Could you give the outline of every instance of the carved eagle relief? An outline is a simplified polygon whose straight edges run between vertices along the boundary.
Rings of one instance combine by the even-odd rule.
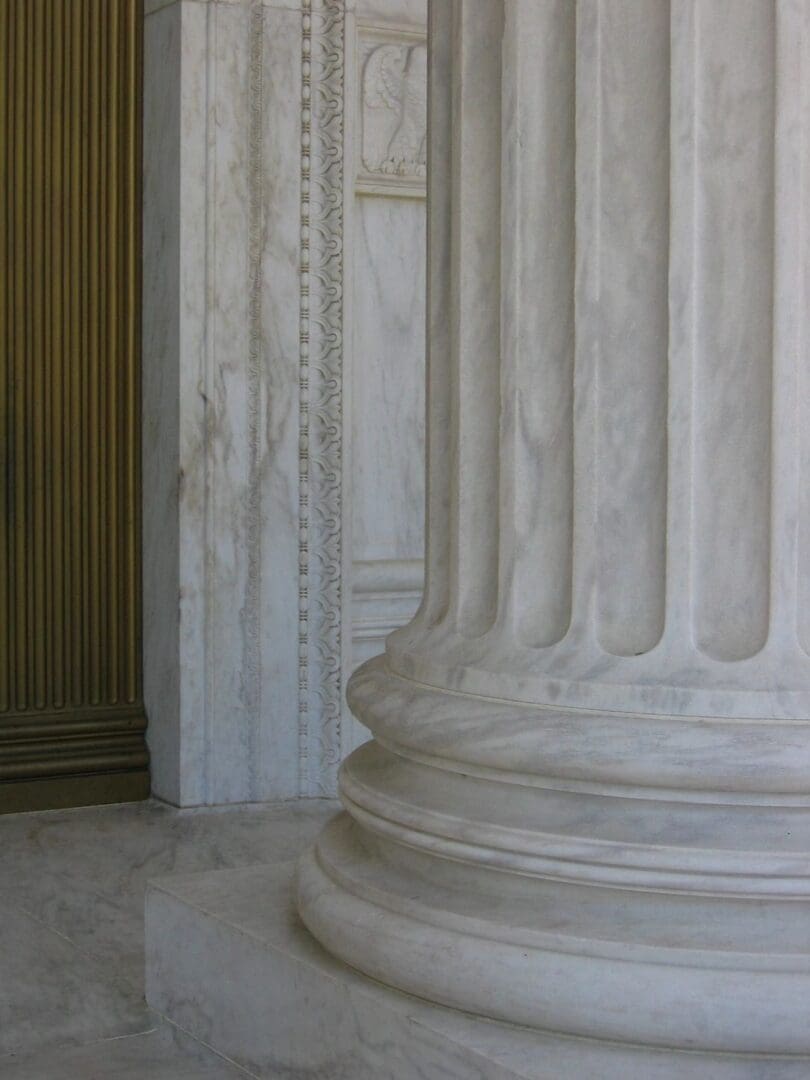
[[[408,45],[384,44],[372,49],[366,60],[363,79],[363,165],[370,172],[403,177],[424,177],[426,170],[426,144],[427,51],[424,44]],[[376,118],[368,110],[377,112]]]

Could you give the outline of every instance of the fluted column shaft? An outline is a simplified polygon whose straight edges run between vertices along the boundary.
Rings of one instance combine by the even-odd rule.
[[[734,715],[807,715],[810,684],[806,594],[809,578],[807,505],[800,495],[808,428],[804,365],[806,222],[806,4],[794,1],[637,4],[636,0],[514,3],[440,5],[433,15],[434,35],[453,44],[445,53],[434,52],[432,101],[429,568],[425,603],[418,619],[391,643],[390,664],[407,676],[520,700],[543,701],[549,679],[572,705],[605,704],[592,684],[595,668],[623,707]],[[745,700],[776,683],[783,694],[777,706]]]
[[[437,0],[431,9],[427,582],[421,611],[352,682],[349,701],[376,737],[343,768],[342,793],[349,815],[334,823],[302,870],[301,914],[327,947],[378,978],[435,1000],[503,1019],[577,1034],[713,1051],[810,1053],[810,1034],[790,1000],[810,988],[810,876],[810,403],[806,348],[810,78],[810,0],[668,0]],[[346,928],[360,917],[360,896],[381,929],[372,947]]]

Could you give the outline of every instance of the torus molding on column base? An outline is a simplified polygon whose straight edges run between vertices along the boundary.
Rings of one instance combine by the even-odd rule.
[[[393,675],[380,659],[363,666],[350,685],[350,705],[378,739],[355,752],[341,769],[341,796],[348,813],[334,820],[300,868],[299,906],[306,925],[331,952],[375,979],[448,1006],[541,1030],[664,1047],[745,1053],[810,1054],[806,1001],[810,986],[810,884],[805,873],[810,855],[810,798],[799,793],[810,755],[810,724],[795,725],[789,747],[781,724],[691,722],[688,742],[682,717],[584,715],[573,710],[543,709],[434,690]]]
[[[580,1080],[803,1080],[810,1074],[810,1058],[790,1055],[756,1056],[662,1050],[624,1043],[570,1037],[488,1021],[400,993],[366,977],[321,949],[294,914],[292,891],[293,863],[282,861],[290,851],[290,827],[281,829],[274,842],[282,860],[271,858],[272,842],[267,865],[170,877],[150,884],[146,901],[146,994],[151,1007],[255,1076],[272,1080],[280,1076],[358,1080]],[[301,804],[287,803],[279,822],[301,815]],[[376,932],[376,920],[364,924],[368,935]],[[438,969],[443,952],[433,958]]]

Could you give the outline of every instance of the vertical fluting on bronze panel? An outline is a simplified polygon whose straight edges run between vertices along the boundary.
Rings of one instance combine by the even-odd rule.
[[[0,297],[0,811],[30,806],[60,805],[144,796],[148,786],[141,685],[140,510],[140,221],[142,0],[0,0],[0,252],[4,261]]]

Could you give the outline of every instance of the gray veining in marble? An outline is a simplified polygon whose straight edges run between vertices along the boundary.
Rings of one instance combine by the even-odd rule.
[[[298,910],[306,926],[332,954],[373,979],[444,1006],[543,1031],[660,1048],[677,1077],[690,1073],[681,1051],[751,1055],[736,1064],[743,1075],[756,1068],[757,1055],[808,1055],[810,859],[810,673],[806,616],[810,591],[806,343],[810,62],[810,0],[754,4],[706,0],[668,5],[584,0],[439,0],[429,5],[428,529],[425,603],[347,685],[349,705],[376,738],[344,761],[338,784],[347,815],[327,828],[298,867]]]
[[[188,1030],[202,1036],[260,1077],[316,1077],[331,1080],[623,1080],[631,1077],[655,1080],[802,1080],[808,1075],[808,1059],[743,1058],[719,1053],[667,1055],[654,1049],[569,1038],[502,1025],[429,1004],[375,983],[329,956],[302,927],[292,907],[292,864],[277,863],[226,874],[216,872],[169,878],[152,884],[148,900],[148,976],[150,1001]]]
[[[0,1061],[3,1080],[239,1080],[251,1075],[209,1051],[167,1024],[161,1024],[140,1035],[119,1037],[76,1047],[34,1051]]]
[[[0,817],[0,1076],[41,1080],[133,1077],[193,1079],[236,1075],[218,1062],[207,1066],[205,1055],[190,1058],[168,1033],[156,1034],[157,1018],[147,1009],[143,995],[143,904],[147,879],[167,873],[242,866],[290,858],[334,810],[333,804],[313,800],[302,804],[177,811],[156,802]],[[65,1074],[54,1071],[57,1060]]]
[[[2,981],[0,985],[0,1055],[14,1053],[31,1046],[41,1047],[85,1042],[95,1038],[134,1034],[150,1026],[147,1012],[140,994],[129,980],[122,978],[114,966],[102,963],[79,948],[69,939],[22,911],[0,902],[0,922],[3,947]]]
[[[806,717],[810,676],[801,630],[808,582],[802,470],[807,467],[801,289],[806,251],[805,141],[807,4],[741,5],[726,0],[673,7],[671,21],[657,5],[607,4],[471,4],[447,79],[460,80],[452,139],[434,123],[431,276],[438,294],[430,332],[438,364],[433,387],[432,544],[436,605],[427,606],[420,624],[395,634],[388,662],[423,682],[518,700],[669,714]],[[443,248],[450,240],[457,266],[448,266]],[[482,44],[502,36],[503,54]],[[486,111],[494,94],[503,108]]]
[[[358,199],[355,213],[354,352],[351,364],[352,394],[352,478],[353,556],[356,561],[419,559],[423,550],[424,452],[424,202],[414,200],[367,196]]]
[[[300,124],[301,13],[288,5],[266,6],[258,14],[250,4],[183,1],[153,12],[146,20],[144,255],[145,259],[144,342],[145,690],[155,793],[178,805],[218,804],[290,796],[297,792],[298,431]]]
[[[148,0],[145,32],[144,175],[144,668],[154,792],[176,805],[189,806],[290,797],[333,782],[318,775],[305,741],[318,745],[318,693],[311,693],[308,715],[299,714],[299,608],[302,531],[299,516],[301,449],[300,437],[302,208],[302,6],[299,0],[171,0]],[[371,558],[395,561],[422,558],[424,204],[422,199],[354,197],[355,111],[361,88],[356,35],[361,24],[379,40],[422,40],[425,0],[364,0],[345,5],[342,110],[345,195],[336,274],[343,318],[343,436],[346,458],[342,487],[344,572],[348,609],[353,563]],[[378,641],[410,614],[391,586],[379,591]],[[350,670],[354,666],[352,612],[347,610],[340,657],[324,657]],[[331,733],[324,757],[337,758],[355,743],[349,723],[342,735]],[[417,99],[425,71],[418,65],[410,87]],[[308,506],[308,520],[317,520],[317,507]]]

